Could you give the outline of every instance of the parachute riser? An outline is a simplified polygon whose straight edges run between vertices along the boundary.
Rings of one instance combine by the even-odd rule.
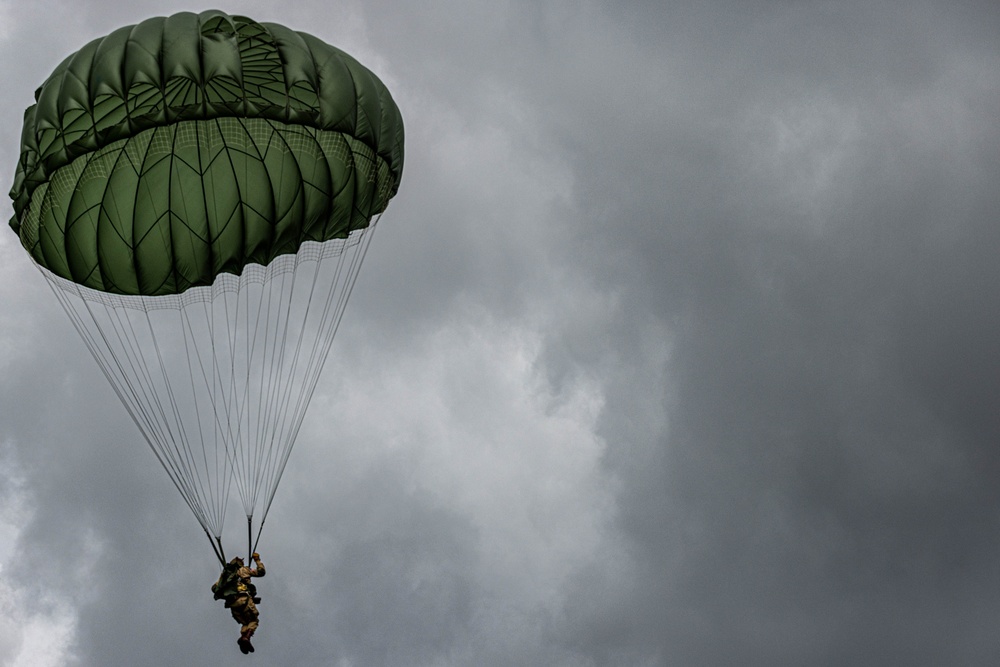
[[[209,533],[207,529],[204,529],[214,553],[222,566],[225,566],[226,562],[224,555],[224,551],[222,548],[221,541],[218,537],[214,538],[215,541],[213,542],[213,536]],[[215,546],[217,542],[219,546]]]
[[[259,543],[260,537],[263,529],[264,521],[266,520],[266,516],[264,520],[263,518],[258,529],[256,540],[253,543],[251,550],[251,554],[257,551],[257,546]]]

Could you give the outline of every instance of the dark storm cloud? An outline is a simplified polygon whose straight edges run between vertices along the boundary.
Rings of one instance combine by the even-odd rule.
[[[432,3],[398,6],[388,3],[296,8],[287,23],[371,54],[390,83],[408,121],[407,173],[368,259],[324,379],[269,525],[260,655],[283,656],[289,664],[609,665],[798,664],[992,664],[995,660],[996,531],[1000,374],[997,286],[1000,59],[995,39],[1000,15],[990,4],[921,2],[895,12],[860,3]],[[143,446],[119,407],[32,270],[10,244],[3,247],[4,313],[0,335],[0,457],[19,477],[0,496],[19,500],[17,556],[0,574],[26,601],[20,615],[0,615],[1,627],[68,614],[80,665],[237,663],[232,621],[204,598],[215,573],[198,530]],[[6,85],[25,99],[66,48],[128,21],[175,10],[145,3],[119,18],[95,4],[55,36],[27,39],[62,6],[50,2],[43,11],[9,10],[18,26],[4,44],[5,53],[36,53]],[[20,111],[6,110],[1,155],[12,165]],[[275,21],[274,9],[227,8]]]
[[[987,28],[998,17],[925,4],[902,16],[855,7],[800,4],[709,15],[642,14],[637,34],[663,40],[649,70],[691,70],[661,100],[664,122],[636,152],[614,137],[582,146],[577,164],[632,165],[621,172],[579,169],[581,206],[605,207],[607,224],[588,225],[580,232],[608,284],[624,291],[619,350],[626,366],[643,367],[647,359],[628,352],[651,315],[670,325],[670,386],[660,397],[669,414],[664,435],[644,441],[629,415],[648,389],[624,371],[610,394],[604,430],[612,469],[628,471],[621,522],[644,554],[645,576],[628,613],[599,607],[591,647],[609,656],[639,645],[653,646],[665,664],[844,662],[930,664],[960,659],[989,662],[992,632],[979,621],[987,603],[978,586],[995,587],[995,466],[998,320],[989,305],[996,292],[997,203],[996,50]],[[608,234],[622,220],[628,233]]]

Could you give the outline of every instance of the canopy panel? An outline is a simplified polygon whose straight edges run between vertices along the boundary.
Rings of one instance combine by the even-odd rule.
[[[385,209],[398,187],[403,161],[403,124],[397,107],[379,79],[350,56],[312,36],[280,26],[212,11],[156,18],[118,30],[66,58],[36,93],[36,102],[25,113],[21,153],[11,195],[16,212],[10,223],[35,261],[57,275],[97,290],[126,294],[169,294],[211,283],[219,273],[239,274],[247,263],[266,264],[282,254],[294,253],[302,242],[343,238]]]

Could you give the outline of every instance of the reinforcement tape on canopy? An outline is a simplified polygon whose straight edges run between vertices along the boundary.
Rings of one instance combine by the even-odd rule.
[[[155,296],[114,294],[88,288],[54,274],[40,266],[38,268],[52,285],[88,301],[116,308],[127,308],[137,310],[180,309],[195,303],[212,303],[222,292],[236,293],[250,284],[262,285],[280,274],[293,273],[298,266],[306,262],[317,262],[327,258],[339,256],[349,248],[361,243],[366,235],[373,230],[375,223],[374,219],[369,227],[352,232],[347,239],[334,239],[320,243],[311,241],[303,242],[296,254],[281,255],[265,267],[255,263],[246,265],[240,275],[225,273],[219,275],[211,286],[202,286],[191,288],[180,294]]]

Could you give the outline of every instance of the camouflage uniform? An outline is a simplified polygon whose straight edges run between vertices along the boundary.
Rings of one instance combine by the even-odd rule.
[[[243,564],[242,559],[236,557],[226,565],[218,580],[212,587],[216,599],[224,599],[226,608],[230,609],[233,617],[241,626],[240,648],[245,653],[253,651],[250,639],[258,627],[259,614],[256,605],[260,600],[256,595],[256,588],[251,581],[251,577],[261,577],[265,575],[265,568],[258,555],[254,552],[253,557],[257,569],[252,569]]]

